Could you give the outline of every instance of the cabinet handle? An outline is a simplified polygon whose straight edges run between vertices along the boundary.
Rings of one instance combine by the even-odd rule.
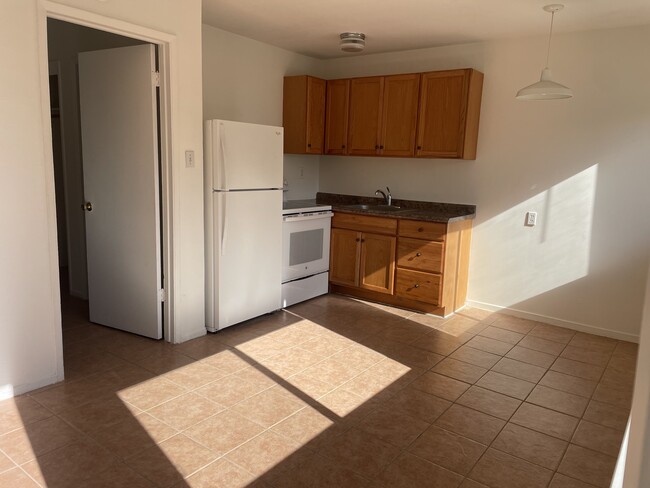
[[[423,232],[424,230],[424,228],[423,227],[419,227],[418,230],[418,232]]]
[[[421,255],[420,251],[419,253],[418,251],[416,254],[416,257],[420,257]]]
[[[311,148],[311,144],[309,142],[307,145],[308,148]]]
[[[375,148],[376,150],[379,149],[379,145],[375,145]]]
[[[416,283],[414,286],[414,288],[419,288],[420,286],[420,285]]]
[[[344,143],[342,146],[341,144],[341,148],[344,149],[346,149],[344,148],[346,147]]]
[[[379,148],[383,150],[384,148],[383,144],[382,146],[381,144]]]
[[[421,150],[422,148],[422,146],[417,146],[417,150]]]
[[[356,242],[360,242],[362,240],[360,238],[356,238],[355,240]]]

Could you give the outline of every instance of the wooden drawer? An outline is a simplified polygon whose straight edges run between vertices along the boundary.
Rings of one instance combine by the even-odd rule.
[[[354,214],[347,213],[335,212],[332,221],[332,227],[349,229],[353,230],[380,234],[395,235],[397,231],[397,220],[395,219]]]
[[[401,237],[398,239],[397,260],[398,267],[409,268],[421,271],[433,273],[442,273],[443,242],[434,242],[409,238]]]
[[[395,290],[395,295],[401,297],[424,302],[436,305],[440,304],[441,280],[441,275],[403,269],[398,268],[396,273]]]
[[[399,225],[399,235],[402,236],[435,241],[443,241],[447,230],[447,223],[429,222],[410,220],[400,220]]]

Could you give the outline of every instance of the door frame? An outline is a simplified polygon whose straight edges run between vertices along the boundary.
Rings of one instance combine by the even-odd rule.
[[[173,211],[172,204],[174,195],[173,174],[173,142],[178,136],[180,128],[171,108],[177,106],[179,97],[179,90],[173,70],[177,65],[177,40],[175,35],[154,30],[146,27],[45,0],[38,0],[37,8],[42,120],[44,139],[44,153],[46,177],[47,209],[50,263],[50,278],[52,294],[52,302],[55,313],[56,336],[58,361],[57,366],[57,380],[63,380],[63,359],[58,257],[54,176],[52,145],[52,134],[50,122],[48,42],[47,37],[47,19],[51,18],[148,42],[158,46],[158,60],[160,76],[160,158],[161,204],[160,212],[162,219],[161,239],[162,245],[162,269],[165,293],[163,321],[164,340],[173,343],[175,334],[174,307],[173,231]]]

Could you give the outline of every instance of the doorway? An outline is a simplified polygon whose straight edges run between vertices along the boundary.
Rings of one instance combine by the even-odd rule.
[[[110,119],[108,112],[125,97],[127,105],[131,104],[129,85],[122,85],[122,91],[110,91],[115,85],[130,77],[132,65],[118,64],[125,56],[133,61],[132,52],[144,53],[148,66],[136,66],[152,84],[151,71],[158,71],[158,46],[147,41],[123,36],[59,20],[47,18],[48,55],[50,63],[50,91],[56,202],[62,305],[77,303],[76,309],[89,309],[78,304],[90,299],[89,313],[91,321],[157,339],[162,338],[165,329],[165,340],[171,340],[168,321],[163,325],[163,300],[165,258],[161,248],[164,216],[161,210],[164,198],[162,170],[163,148],[159,106],[161,89],[155,86],[150,98],[151,119],[139,120],[135,127],[150,133],[148,158],[143,160],[137,146],[139,139],[128,141],[130,134],[127,129],[120,131],[122,126],[131,122],[128,115]],[[129,308],[130,291],[143,280],[139,264],[146,260],[156,272],[147,276],[147,288],[156,294],[145,304],[137,296],[130,300],[139,306]],[[127,256],[137,242],[127,239],[143,227],[156,231],[155,242],[128,263]],[[139,194],[148,192],[151,196],[147,204],[151,211],[138,221],[131,218],[143,205],[129,205]],[[153,310],[156,327],[143,328],[142,309]],[[132,169],[139,166],[142,160],[147,164],[147,178],[133,176]],[[127,154],[138,154],[138,166],[117,152],[123,145]],[[87,193],[95,195],[99,208],[93,209]],[[103,83],[109,91],[100,91]],[[120,210],[125,218],[118,220]],[[122,209],[115,208],[121,202]]]

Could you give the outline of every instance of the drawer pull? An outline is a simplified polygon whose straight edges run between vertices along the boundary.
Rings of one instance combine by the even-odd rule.
[[[419,227],[417,230],[419,231],[417,232],[423,232],[424,230],[424,228],[423,227]]]
[[[416,254],[416,257],[420,257],[421,255],[420,251],[419,253],[418,251]]]
[[[420,285],[416,283],[414,286],[414,288],[419,288],[420,286]]]
[[[356,238],[355,240],[356,242],[360,242],[362,240],[360,238]]]

